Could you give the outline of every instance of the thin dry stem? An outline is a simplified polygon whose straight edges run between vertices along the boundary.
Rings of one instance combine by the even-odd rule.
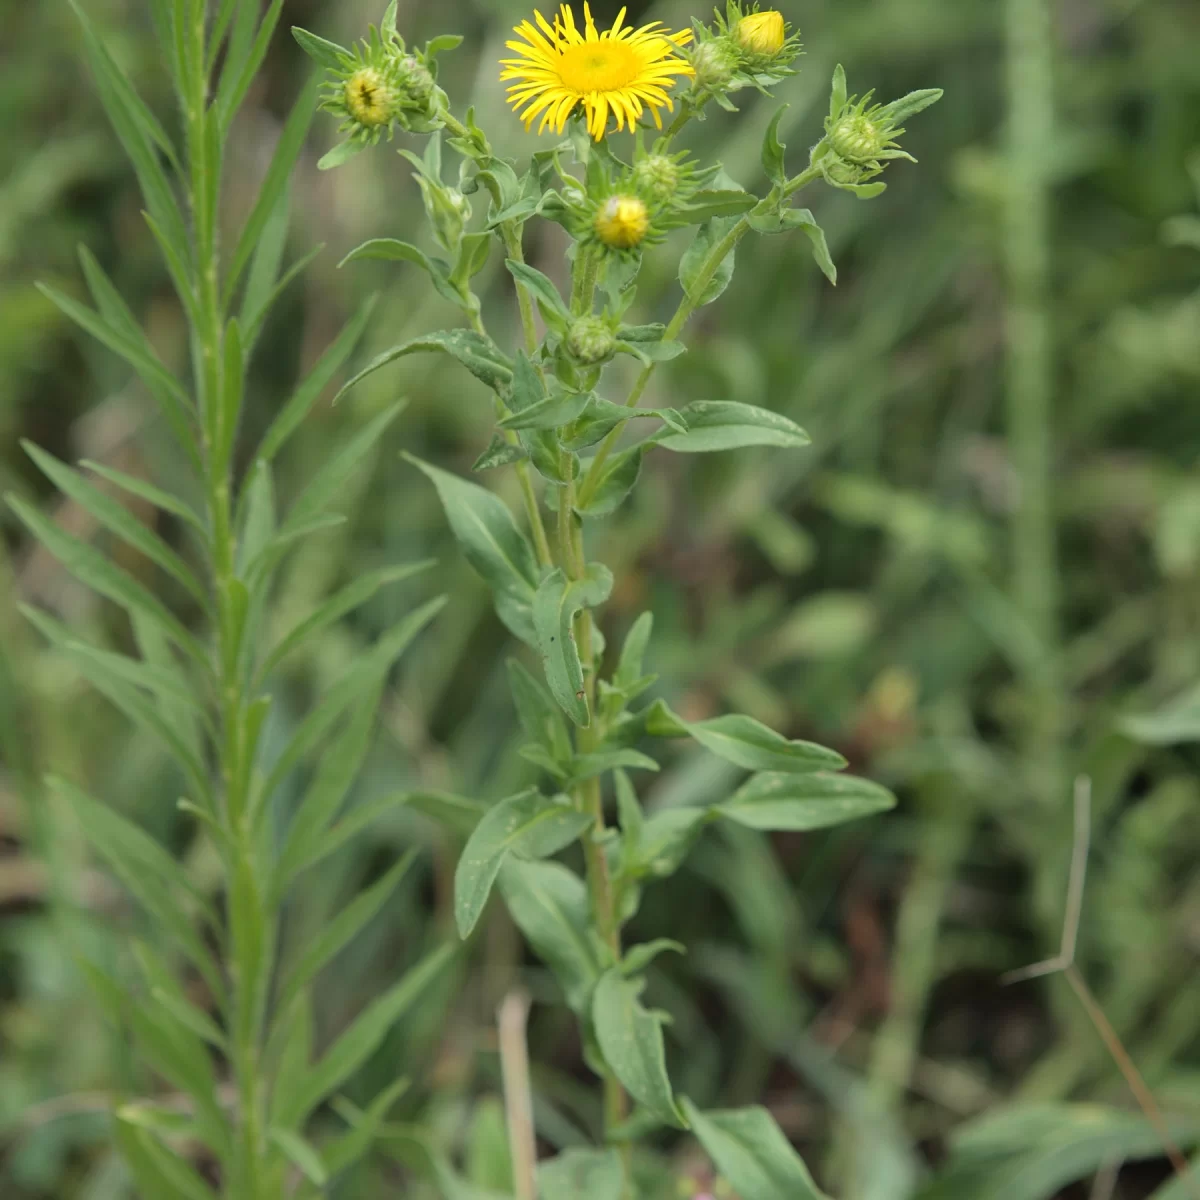
[[[509,993],[501,1004],[497,1014],[504,1097],[514,1177],[516,1200],[537,1200],[536,1163],[536,1145],[526,1030],[530,1003],[528,995],[520,990]]]

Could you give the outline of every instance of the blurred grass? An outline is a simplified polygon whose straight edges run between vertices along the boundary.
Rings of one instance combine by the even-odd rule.
[[[657,375],[650,403],[714,397],[769,404],[810,429],[811,452],[664,457],[596,549],[621,580],[609,612],[610,641],[646,606],[656,611],[653,664],[673,705],[691,716],[737,706],[793,734],[823,739],[900,792],[902,807],[887,818],[803,838],[712,834],[672,885],[659,885],[639,919],[639,935],[679,937],[693,953],[656,966],[651,990],[678,1015],[669,1046],[682,1089],[700,1104],[767,1102],[835,1196],[898,1200],[948,1154],[957,1167],[929,1196],[1087,1196],[1062,1188],[1104,1166],[1103,1152],[1064,1179],[1037,1169],[1039,1146],[1077,1137],[1061,1101],[1132,1105],[1100,1042],[1056,979],[1002,989],[998,975],[1054,951],[1070,849],[1070,804],[1032,758],[1028,680],[1051,666],[1060,681],[1059,783],[1082,771],[1094,780],[1095,826],[1079,963],[1185,1141],[1200,1121],[1200,792],[1193,746],[1142,747],[1120,733],[1120,717],[1154,708],[1200,676],[1200,252],[1163,239],[1163,224],[1200,207],[1186,164],[1200,144],[1200,11],[1192,0],[1065,0],[1052,6],[1056,113],[1051,140],[1023,147],[1047,182],[1049,521],[1057,543],[1058,645],[1052,661],[1012,579],[1007,535],[1025,478],[1005,436],[1006,189],[1012,180],[1002,7],[991,0],[818,0],[786,7],[808,44],[781,131],[795,158],[817,137],[831,65],[844,61],[852,88],[889,96],[934,83],[947,91],[905,139],[922,164],[894,167],[879,201],[813,194],[841,276],[833,292],[798,243],[748,242],[729,292],[696,322],[690,354]],[[4,510],[0,603],[0,1194],[11,1200],[117,1200],[127,1186],[107,1147],[106,1105],[135,1079],[123,1046],[101,1023],[70,960],[73,944],[118,963],[137,914],[85,857],[74,830],[37,783],[49,766],[133,813],[205,876],[213,865],[174,814],[175,783],[155,748],[130,732],[19,619],[14,600],[43,602],[101,638],[120,638],[105,610],[19,537]],[[135,387],[37,296],[35,278],[78,289],[74,244],[88,243],[169,356],[183,328],[138,217],[137,189],[87,82],[67,5],[7,5],[0,113],[0,481],[89,535],[78,511],[39,490],[17,438],[169,482],[174,464]],[[390,442],[342,500],[350,522],[297,554],[276,605],[280,627],[314,598],[370,566],[434,555],[440,567],[286,664],[272,736],[281,740],[346,656],[424,588],[454,597],[395,679],[359,801],[412,784],[494,799],[528,776],[509,746],[514,723],[502,669],[511,645],[399,448],[466,471],[486,440],[491,410],[480,386],[435,359],[410,359],[312,417],[281,464],[280,491],[292,495],[335,439],[401,392],[413,402]],[[369,289],[382,290],[366,354],[454,318],[415,273],[369,264],[334,266],[361,239],[411,231],[421,206],[402,160],[383,149],[327,176],[314,169],[334,130],[323,118],[296,181],[292,250],[328,243],[262,341],[248,423],[260,433],[295,378]],[[421,1121],[457,1156],[479,1099],[498,1092],[492,1010],[517,971],[540,1000],[555,992],[496,911],[459,979],[391,1037],[360,1094],[405,1072],[416,1079],[386,1150],[338,1195],[382,1196],[415,1152],[405,1124]],[[431,850],[378,919],[324,977],[317,1016],[327,1038],[446,921],[454,842],[411,812],[350,846],[319,871],[287,922],[294,946],[415,840]],[[415,39],[447,30],[469,35],[444,77],[460,108],[476,102],[506,152],[527,153],[531,141],[504,115],[494,64],[518,0],[408,1],[399,20]],[[598,1111],[570,1024],[551,1003],[534,1009],[534,1052],[545,1143],[568,1144],[596,1128]],[[255,180],[307,65],[282,36],[236,135],[235,172]],[[140,0],[85,0],[156,112],[171,113]],[[696,127],[691,143],[753,187],[770,101],[747,100],[740,116]],[[1034,1121],[985,1185],[955,1130],[1009,1101]],[[718,797],[731,780],[708,760],[682,753],[646,792],[651,806]],[[284,19],[347,42],[381,14],[363,1],[289,0]],[[638,295],[647,314],[669,314],[676,288],[667,252],[647,267]],[[1119,1172],[1115,1197],[1147,1197],[1168,1174],[1161,1160]],[[1118,1157],[1157,1158],[1155,1139],[1133,1123],[1107,1135]],[[553,275],[563,246],[551,228],[527,253]],[[672,0],[652,13],[675,24],[702,10]]]

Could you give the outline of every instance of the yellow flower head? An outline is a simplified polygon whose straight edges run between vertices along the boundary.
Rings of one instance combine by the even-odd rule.
[[[612,114],[618,130],[634,127],[648,107],[661,129],[661,108],[674,109],[669,93],[679,77],[692,75],[692,67],[675,52],[693,38],[690,30],[669,34],[658,21],[637,29],[623,25],[626,10],[622,7],[611,30],[598,33],[588,3],[584,2],[584,30],[578,29],[571,8],[563,3],[552,27],[536,10],[533,22],[523,21],[514,31],[523,40],[506,42],[508,48],[521,57],[503,60],[502,81],[512,81],[507,98],[529,129],[539,113],[542,117],[539,133],[550,127],[561,134],[570,115],[580,106],[585,112],[588,130],[595,141],[604,138]]]
[[[778,10],[769,10],[747,14],[739,20],[736,27],[736,38],[742,49],[756,55],[774,56],[782,50],[787,39],[786,27],[783,15]]]
[[[346,112],[360,125],[367,127],[376,127],[384,125],[394,118],[399,95],[397,90],[380,70],[367,65],[354,72],[344,83],[343,98]]]
[[[626,250],[636,247],[645,239],[650,227],[650,213],[644,201],[633,195],[618,194],[609,197],[596,212],[593,226],[596,237],[601,244],[611,249]]]

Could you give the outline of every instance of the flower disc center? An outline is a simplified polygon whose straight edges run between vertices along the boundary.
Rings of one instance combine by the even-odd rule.
[[[604,40],[560,47],[559,74],[563,85],[570,90],[582,94],[607,91],[616,91],[626,87],[637,78],[642,67],[641,59],[633,48],[619,41]]]

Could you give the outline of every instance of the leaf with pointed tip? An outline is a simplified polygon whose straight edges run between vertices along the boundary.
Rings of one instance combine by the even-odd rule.
[[[754,1106],[736,1110],[702,1112],[685,1098],[681,1104],[694,1133],[721,1172],[743,1200],[829,1200],[816,1186],[804,1163],[786,1138],[773,1117],[765,1108]]]
[[[591,992],[603,969],[592,930],[589,898],[586,884],[578,875],[560,863],[510,857],[504,860],[498,876],[498,886],[513,920],[538,956],[550,967],[563,989],[569,1006],[578,1014],[584,1014]]]
[[[590,720],[583,671],[574,632],[574,615],[582,609],[603,603],[611,592],[613,580],[610,570],[600,564],[588,564],[586,579],[569,582],[560,568],[550,572],[539,586],[533,602],[533,622],[548,684],[553,695],[568,716],[579,726],[587,726]]]
[[[747,827],[760,830],[801,832],[834,826],[889,810],[895,806],[896,800],[892,793],[878,784],[853,776],[824,774],[788,774],[766,772],[754,776],[729,799],[715,808],[720,815]]]
[[[564,797],[546,797],[534,789],[504,799],[485,814],[467,841],[455,872],[455,914],[460,936],[465,938],[472,932],[487,901],[493,884],[506,858],[511,854],[532,858],[543,858],[555,853],[576,840],[592,823],[592,817],[575,809]]]
[[[512,381],[513,365],[489,338],[472,330],[451,330],[430,333],[400,344],[380,354],[343,386],[335,398],[335,403],[361,381],[387,365],[411,354],[432,352],[446,354],[454,358],[493,390],[499,391]]]
[[[528,539],[517,526],[507,506],[491,491],[409,456],[404,455],[434,483],[453,532],[469,563],[494,591],[498,615],[516,636],[531,644],[537,644],[533,624],[532,607],[538,584],[539,573],[533,549]]]
[[[593,995],[592,1012],[597,1040],[605,1061],[628,1091],[657,1119],[667,1125],[682,1128],[686,1126],[675,1100],[666,1069],[661,1016],[645,1009],[638,1000],[645,981],[625,978],[615,967],[602,976]]]
[[[656,444],[674,452],[695,453],[729,450],[752,446],[770,446],[786,448],[799,448],[809,445],[811,440],[806,432],[788,418],[766,409],[733,401],[695,401],[682,408],[681,414],[687,426],[687,433],[665,432],[655,438]]]
[[[724,292],[732,278],[735,266],[735,253],[732,247],[710,273],[705,273],[709,258],[738,221],[738,217],[714,217],[700,225],[693,241],[681,259],[679,270],[679,280],[692,306],[699,307],[712,303]]]

